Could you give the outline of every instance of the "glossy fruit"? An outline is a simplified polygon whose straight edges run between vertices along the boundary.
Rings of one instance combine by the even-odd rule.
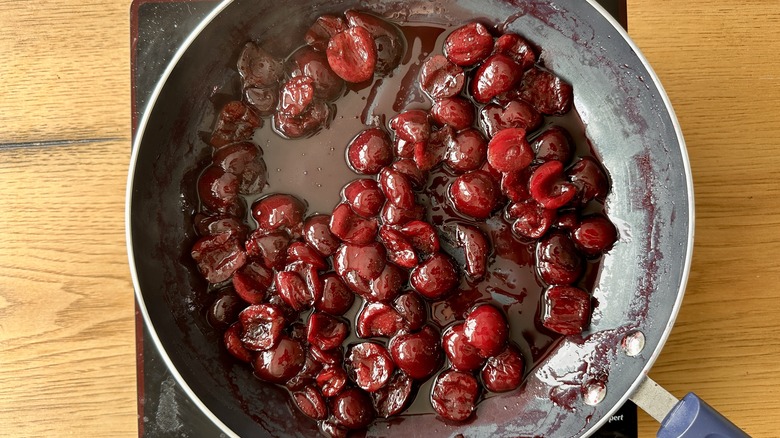
[[[214,153],[213,159],[213,163],[217,166],[223,169],[226,173],[230,173],[238,177],[238,193],[248,195],[256,194],[260,193],[265,186],[267,181],[267,170],[266,165],[262,157],[262,152],[255,144],[248,142],[240,142],[221,148]]]
[[[232,288],[228,287],[221,290],[217,293],[217,296],[208,310],[207,317],[210,326],[218,330],[225,330],[230,326],[237,321],[238,313],[246,306],[246,302],[241,299]]]
[[[370,218],[378,216],[385,201],[385,196],[376,181],[372,179],[356,179],[345,186],[343,190],[344,199],[350,206],[355,213],[365,218]]]
[[[293,399],[300,410],[306,415],[315,420],[322,420],[326,418],[328,411],[327,405],[324,399],[318,390],[312,386],[308,386],[303,389],[292,394]]]
[[[329,398],[337,395],[343,391],[347,382],[348,378],[346,371],[339,365],[332,365],[323,367],[316,377],[316,381],[317,385],[324,396]]]
[[[470,374],[464,372],[452,370],[448,370],[439,375],[434,382],[431,397],[432,406],[439,416],[448,420],[460,422],[464,421],[470,417],[474,411],[479,393],[479,385],[476,379]]]
[[[416,331],[422,329],[428,319],[428,314],[425,302],[417,293],[410,292],[401,295],[396,298],[393,303],[393,307],[398,311],[399,315],[403,318],[405,327],[412,331]]]
[[[524,73],[520,86],[520,97],[524,100],[530,103],[540,112],[547,115],[561,115],[566,113],[571,109],[573,102],[573,87],[551,72],[534,67]]]
[[[584,271],[584,263],[582,258],[576,249],[573,242],[567,235],[560,233],[552,233],[538,242],[536,253],[536,265],[540,276],[547,284],[554,285],[567,285],[572,284],[578,280]]]
[[[434,100],[431,110],[431,117],[435,123],[440,126],[445,125],[451,126],[454,130],[459,131],[471,127],[474,121],[474,109],[471,103],[462,97],[454,96]]]
[[[356,319],[356,334],[362,338],[377,337],[391,337],[408,326],[405,320],[397,310],[388,304],[377,302],[372,302],[365,305],[361,310]]]
[[[480,279],[487,273],[488,257],[490,251],[490,246],[487,238],[483,232],[475,226],[466,224],[458,223],[455,227],[456,244],[463,249],[466,263],[464,267],[465,271],[473,280]]]
[[[355,171],[362,174],[373,175],[379,172],[379,170],[388,165],[392,162],[393,156],[392,147],[388,135],[382,130],[378,128],[368,128],[357,135],[349,144],[347,148],[347,158],[350,165]]]
[[[232,143],[249,140],[253,136],[254,130],[262,126],[263,122],[250,108],[240,101],[232,101],[223,106],[218,115],[209,143],[216,148],[219,148]]]
[[[353,10],[347,10],[345,15],[351,27],[361,27],[367,30],[373,37],[377,53],[377,57],[375,71],[381,75],[385,75],[391,72],[398,66],[401,61],[405,51],[405,43],[404,38],[400,30],[393,24],[377,16],[370,14]]]
[[[476,70],[470,84],[470,91],[472,96],[477,102],[486,103],[497,96],[509,90],[515,86],[521,77],[522,71],[519,65],[510,57],[501,53],[497,53],[488,57]]]
[[[305,34],[304,41],[315,50],[323,52],[327,49],[328,43],[331,37],[349,28],[343,17],[325,14],[318,17]]]
[[[366,392],[355,388],[351,388],[343,391],[331,401],[330,405],[332,413],[339,424],[350,429],[360,429],[365,427],[372,422],[376,415],[373,408],[372,401]]]
[[[430,134],[430,123],[428,119],[428,113],[423,110],[418,110],[414,109],[401,112],[390,120],[390,126],[399,138],[412,143],[427,141]]]
[[[504,54],[511,57],[519,66],[522,71],[529,69],[536,61],[538,56],[537,51],[529,41],[519,35],[512,33],[505,33],[497,38],[495,42],[494,52]]]
[[[542,317],[542,322],[545,327],[557,333],[568,335],[579,334],[587,327],[591,312],[591,300],[589,295],[584,291],[576,287],[568,286],[551,286],[545,293],[545,302]]]
[[[493,48],[493,38],[485,26],[479,23],[470,23],[456,29],[448,35],[444,43],[444,52],[447,58],[455,64],[462,66],[471,66],[485,59],[491,52]]]
[[[265,50],[259,45],[253,42],[247,42],[238,58],[237,67],[245,88],[256,87],[256,88],[275,87],[282,78],[284,74],[284,70],[282,61],[274,57]]]
[[[395,229],[387,227],[381,227],[379,233],[379,238],[387,249],[388,259],[393,263],[404,268],[411,269],[415,267],[419,262],[418,257],[410,241],[399,231]]]
[[[445,57],[441,55],[434,55],[424,62],[420,71],[420,78],[419,83],[421,88],[433,99],[447,98],[459,94],[465,82],[465,75],[462,68],[452,63]]]
[[[209,283],[219,283],[229,279],[233,274],[245,264],[246,260],[246,254],[243,250],[239,241],[229,233],[221,233],[216,235],[203,237],[194,244],[191,251],[191,256],[196,263],[200,273]]]
[[[479,113],[479,121],[480,125],[490,138],[502,130],[510,128],[516,128],[531,132],[537,129],[541,124],[543,119],[540,113],[531,105],[523,101],[516,100],[512,100],[502,105],[491,103],[485,105]]]
[[[302,369],[305,362],[305,354],[303,348],[300,343],[285,336],[281,336],[276,346],[267,350],[262,351],[255,357],[253,365],[256,375],[261,379],[272,383],[283,384],[287,381],[292,378]]]
[[[416,291],[429,300],[439,300],[444,298],[454,290],[458,283],[458,277],[455,265],[451,258],[443,253],[436,253],[412,270],[410,277],[411,285]]]
[[[468,343],[464,334],[465,325],[461,322],[448,328],[443,334],[442,343],[443,349],[453,369],[461,371],[472,371],[481,367],[486,360],[479,355],[479,350]]]
[[[495,356],[488,359],[484,367],[481,372],[482,382],[486,389],[493,392],[502,392],[511,391],[518,388],[522,382],[524,368],[521,354],[515,347],[510,345],[500,353]]]
[[[347,363],[350,370],[352,379],[358,387],[368,392],[375,392],[384,386],[390,379],[395,369],[395,365],[389,353],[385,347],[379,344],[368,342],[363,342],[352,347],[347,358]]]
[[[573,241],[578,249],[585,254],[592,257],[597,256],[610,249],[617,240],[617,230],[610,220],[603,216],[597,215],[584,217],[577,226],[573,228],[571,235]]]
[[[479,131],[475,129],[466,129],[456,134],[452,141],[449,144],[449,148],[445,157],[448,167],[456,173],[462,173],[478,169],[481,166],[485,159],[487,148],[487,142]]]
[[[253,353],[244,346],[240,339],[240,334],[241,328],[240,324],[237,322],[229,326],[229,327],[224,333],[223,338],[223,342],[228,352],[237,359],[243,362],[251,362],[253,358]]]
[[[304,202],[294,196],[285,194],[274,194],[263,198],[256,202],[252,207],[252,215],[258,225],[258,229],[270,232],[279,229],[284,229],[295,235],[299,235],[302,229],[303,216],[306,210],[306,206]]]
[[[426,254],[430,254],[438,252],[440,248],[439,238],[435,228],[430,223],[418,220],[417,220],[406,223],[400,230],[400,231],[405,237],[409,239],[410,243],[419,251]]]
[[[351,27],[331,37],[326,50],[329,65],[336,74],[347,82],[357,83],[372,79],[376,63],[377,54],[374,40],[368,31],[361,27]]]
[[[533,239],[537,239],[543,236],[550,228],[556,217],[556,211],[545,208],[533,199],[512,204],[507,208],[506,217],[514,222],[512,224],[512,229],[515,234],[522,237]]]
[[[326,351],[338,348],[347,336],[348,332],[348,327],[346,323],[337,318],[327,314],[314,312],[309,317],[307,324],[307,341],[311,344],[316,346],[320,349]]]
[[[496,181],[486,172],[479,170],[475,170],[459,176],[453,181],[449,189],[449,196],[455,209],[462,214],[478,219],[484,219],[489,217],[493,211],[498,206],[500,190]]]
[[[221,168],[217,166],[209,166],[201,175],[197,184],[199,198],[204,207],[208,210],[217,213],[228,213],[235,209],[235,205],[239,202],[238,195],[240,184],[240,178],[234,174],[226,172]]]
[[[470,311],[465,320],[463,332],[467,342],[478,350],[479,355],[485,358],[494,356],[503,350],[509,338],[509,326],[503,313],[491,305],[486,304],[482,304]]]
[[[441,364],[442,358],[442,351],[440,346],[438,333],[430,326],[425,326],[421,331],[413,333],[401,333],[393,337],[389,343],[389,351],[397,367],[412,378],[418,380],[423,380],[428,378],[438,369]]]
[[[566,181],[563,174],[563,165],[560,161],[554,160],[544,163],[534,170],[529,179],[529,191],[532,197],[540,204],[547,209],[557,209],[562,207],[572,201],[577,193],[577,188],[573,184]]]
[[[397,371],[385,385],[374,392],[371,395],[376,412],[379,417],[388,418],[392,416],[400,414],[410,401],[413,389],[413,380],[403,372]]]
[[[330,215],[315,215],[306,219],[303,228],[303,236],[306,242],[314,248],[318,253],[324,257],[332,255],[341,243],[339,239],[330,232]]]
[[[282,269],[286,263],[287,255],[287,250],[291,240],[288,234],[284,231],[267,232],[260,230],[256,230],[249,236],[244,244],[246,249],[247,255],[260,261],[267,269]]]
[[[574,143],[568,131],[561,127],[553,126],[540,134],[532,143],[532,147],[536,154],[536,160],[544,162],[556,160],[566,165],[572,160],[576,145]]]
[[[525,130],[520,128],[506,128],[496,133],[488,143],[487,160],[492,167],[501,172],[510,172],[522,170],[532,162],[534,156],[531,147],[525,137]]]
[[[375,219],[367,219],[358,215],[352,210],[348,204],[342,203],[335,208],[332,213],[330,223],[330,230],[332,234],[345,242],[359,245],[371,243],[375,238],[379,227]]]
[[[342,93],[346,82],[334,73],[329,64],[325,54],[317,51],[310,47],[302,47],[291,55],[288,65],[288,70],[291,78],[306,77],[310,78],[314,96],[316,98],[328,101],[335,101]]]
[[[578,199],[582,205],[594,199],[603,199],[606,195],[609,189],[609,181],[601,165],[592,157],[582,157],[569,168],[566,172],[568,178],[578,189]]]
[[[273,283],[273,271],[255,261],[250,261],[235,273],[232,279],[232,283],[236,294],[244,301],[250,304],[259,304],[263,302],[266,296],[266,292]]]
[[[385,167],[380,172],[378,177],[379,185],[387,200],[389,202],[402,209],[410,209],[414,207],[416,203],[415,195],[412,184],[405,175],[389,167]]]
[[[408,277],[406,271],[391,263],[387,263],[382,272],[377,278],[370,281],[368,293],[362,293],[363,298],[369,301],[376,302],[387,302],[396,298],[406,283]]]
[[[311,307],[317,299],[307,285],[306,281],[296,272],[288,271],[282,271],[275,274],[274,281],[275,290],[279,295],[290,307],[296,311],[300,311]]]
[[[313,135],[321,129],[326,128],[329,123],[331,115],[331,107],[325,102],[321,100],[313,100],[309,106],[301,114],[294,116],[277,111],[273,118],[273,127],[274,131],[283,137],[291,139],[306,137]]]
[[[290,265],[296,262],[301,262],[318,270],[324,270],[328,267],[327,263],[313,247],[304,242],[297,241],[290,244],[287,249],[287,253],[286,264]]]
[[[315,303],[315,309],[335,316],[339,316],[344,314],[352,307],[354,300],[354,295],[343,282],[336,273],[327,273],[320,277],[322,284],[322,295],[320,300]]]
[[[281,88],[278,106],[279,111],[287,115],[294,116],[298,116],[306,110],[312,102],[314,98],[314,90],[313,79],[307,76],[298,76],[292,78],[285,82]]]

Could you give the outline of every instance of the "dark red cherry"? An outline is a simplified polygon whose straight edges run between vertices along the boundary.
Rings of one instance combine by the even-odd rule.
[[[488,144],[487,155],[487,161],[492,167],[501,172],[511,172],[521,170],[525,168],[532,162],[534,155],[530,145],[525,138],[526,130],[519,128],[506,128],[495,134]]]
[[[456,134],[451,143],[445,158],[447,164],[455,173],[461,173],[479,169],[485,159],[487,148],[487,143],[481,133],[475,129],[467,129]]]
[[[566,181],[563,174],[563,164],[559,161],[549,161],[544,163],[534,170],[529,179],[529,192],[534,199],[545,208],[554,210],[562,207],[572,201],[577,193],[577,188],[573,184]]]
[[[487,270],[488,256],[490,252],[489,241],[483,232],[475,226],[459,223],[455,227],[456,244],[464,250],[466,264],[464,268],[467,274],[473,279],[479,279],[485,276]]]
[[[537,269],[541,277],[547,284],[554,285],[567,285],[572,284],[578,280],[584,271],[584,263],[582,258],[576,249],[573,242],[567,235],[557,232],[550,234],[538,242],[536,253],[536,263]]]
[[[404,158],[394,162],[391,167],[400,173],[406,176],[412,184],[415,189],[421,188],[427,181],[427,174],[420,170],[412,159]]]
[[[313,135],[321,129],[327,127],[330,121],[331,111],[331,107],[324,101],[315,99],[311,103],[301,114],[294,116],[277,111],[273,118],[273,127],[274,131],[283,137],[292,139],[305,137]]]
[[[398,312],[405,321],[405,325],[407,325],[409,330],[415,331],[421,329],[426,323],[428,318],[428,314],[424,300],[419,295],[411,292],[398,296],[394,301],[393,305]]]
[[[493,48],[493,38],[486,27],[479,23],[470,23],[454,30],[446,39],[444,43],[444,52],[447,58],[454,63],[460,66],[471,66],[485,59],[491,52]]]
[[[464,323],[459,323],[448,328],[443,334],[442,343],[443,349],[453,369],[461,371],[472,371],[480,368],[485,361],[485,359],[479,355],[479,350],[467,342],[464,333]]]
[[[303,367],[305,362],[305,354],[300,342],[291,339],[285,336],[281,336],[276,346],[267,350],[262,351],[255,357],[254,364],[255,374],[261,379],[272,383],[283,384],[298,374]]]
[[[384,303],[372,302],[365,305],[361,310],[356,319],[356,332],[361,338],[378,337],[390,337],[407,327],[406,321],[396,309]]]
[[[433,100],[442,98],[446,98],[454,96],[460,93],[465,82],[465,75],[462,68],[449,61],[445,56],[439,55],[434,55],[426,60],[423,64],[420,71],[420,86]]]
[[[298,76],[290,79],[283,84],[280,90],[280,94],[278,106],[279,111],[287,115],[294,116],[298,116],[306,110],[312,102],[314,98],[314,90],[313,79],[307,76]]]
[[[224,332],[223,339],[224,344],[228,352],[234,357],[244,362],[250,363],[253,358],[253,354],[250,350],[246,349],[240,339],[240,334],[241,328],[240,323],[235,322]]]
[[[540,112],[547,115],[562,115],[566,113],[571,109],[573,102],[573,87],[551,72],[534,67],[524,73],[520,86],[520,97],[524,100],[530,103]]]
[[[451,258],[443,253],[436,253],[412,270],[410,277],[412,287],[419,293],[426,298],[432,300],[439,300],[444,298],[452,292],[458,284],[458,277],[455,265]]]
[[[430,326],[425,326],[421,331],[414,333],[399,333],[390,340],[389,345],[389,351],[397,367],[412,378],[419,380],[424,380],[431,376],[441,365],[442,357],[442,351],[440,346],[438,333]]]
[[[537,239],[543,236],[550,228],[556,217],[556,211],[545,208],[534,200],[529,198],[529,200],[512,204],[507,208],[506,217],[513,221],[512,229],[515,234],[522,237],[533,239]]]
[[[510,345],[499,354],[487,360],[487,362],[481,372],[482,382],[486,389],[493,392],[504,392],[511,391],[518,388],[522,382],[524,366],[522,357],[520,353],[515,347]]]
[[[262,157],[262,152],[255,144],[248,142],[241,142],[223,147],[215,152],[213,158],[213,163],[223,169],[225,172],[235,174],[239,179],[238,193],[242,194],[249,195],[260,193],[265,186],[267,181],[267,170],[266,165]]]
[[[344,198],[355,213],[365,218],[370,218],[378,216],[385,201],[385,196],[376,181],[372,179],[356,179],[345,186],[343,190]]]
[[[520,67],[521,70],[525,71],[535,64],[538,56],[536,48],[528,41],[519,35],[512,33],[507,33],[498,37],[495,42],[494,53],[501,53],[511,57]]]
[[[494,356],[503,350],[509,338],[509,327],[506,318],[502,312],[491,305],[485,304],[477,306],[467,316],[464,323],[464,335],[467,342],[478,350],[480,356],[486,358]]]
[[[413,389],[413,380],[404,373],[399,371],[381,388],[371,394],[374,403],[374,407],[378,416],[385,418],[400,414],[410,401]]]
[[[258,88],[275,87],[282,78],[284,74],[284,67],[281,60],[274,57],[256,43],[252,42],[247,42],[239,57],[237,64],[237,68],[243,82],[244,88]]]
[[[273,283],[273,271],[255,261],[250,261],[234,274],[232,281],[235,292],[241,299],[250,304],[259,304],[263,302],[266,296],[266,292]]]
[[[358,83],[372,79],[377,59],[377,53],[374,40],[370,33],[362,27],[351,27],[331,37],[326,50],[327,58],[330,66],[335,73],[347,82]]]
[[[216,298],[208,309],[207,318],[210,325],[218,330],[225,330],[231,325],[237,321],[238,314],[247,304],[238,296],[233,288],[228,287],[219,291]]]
[[[284,301],[287,304],[296,311],[300,311],[308,308],[312,306],[317,298],[308,286],[306,282],[297,272],[289,271],[283,271],[275,273],[274,282],[275,290]]]
[[[521,170],[504,173],[502,175],[500,185],[502,193],[512,202],[517,203],[524,202],[532,198],[527,185],[531,175],[535,169],[534,165]]]
[[[390,164],[393,159],[393,151],[390,139],[384,131],[378,128],[368,128],[357,135],[349,144],[347,148],[347,156],[348,162],[353,169],[358,173],[372,175],[376,174],[384,167]]]
[[[326,55],[309,47],[302,47],[291,55],[288,68],[292,77],[307,77],[311,78],[311,84],[316,98],[328,101],[334,101],[340,96],[344,89],[345,82],[330,68]]]
[[[348,25],[344,17],[325,14],[318,17],[314,24],[309,28],[304,37],[304,41],[315,50],[323,52],[326,50],[330,38],[339,33],[347,29]]]
[[[497,53],[488,57],[476,70],[470,84],[470,91],[472,96],[477,102],[486,103],[495,97],[513,88],[521,78],[522,71],[519,65],[510,57],[501,53]]]
[[[379,173],[379,185],[387,200],[389,202],[402,209],[409,209],[414,208],[416,201],[415,195],[411,181],[403,174],[390,167],[385,167]]]
[[[541,124],[543,119],[540,113],[531,105],[523,101],[512,100],[502,105],[492,103],[486,104],[479,113],[479,121],[480,125],[490,138],[502,130],[509,128],[517,128],[530,132],[536,130]]]
[[[597,160],[592,157],[583,157],[573,164],[566,172],[568,178],[578,189],[578,198],[582,205],[593,199],[603,199],[606,195],[609,189],[609,183],[606,174]]]
[[[393,263],[404,268],[410,269],[415,267],[419,261],[416,253],[410,241],[399,231],[395,229],[383,226],[379,232],[380,239],[388,251],[388,259]]]
[[[316,346],[323,351],[331,350],[339,347],[347,336],[348,332],[348,327],[346,323],[337,318],[327,314],[314,312],[309,317],[307,324],[307,339],[309,343]]]
[[[572,230],[571,237],[577,248],[585,254],[591,257],[597,256],[610,249],[617,239],[617,230],[610,220],[603,216],[597,215],[584,217],[577,226]]]
[[[330,222],[330,229],[333,235],[346,242],[359,245],[363,244],[367,244],[375,240],[378,228],[378,225],[375,219],[367,219],[358,215],[345,203],[340,203],[333,211]]]
[[[484,219],[489,217],[498,204],[500,195],[500,190],[497,183],[488,173],[481,170],[475,170],[459,176],[451,183],[449,190],[449,196],[452,204],[458,212],[471,217],[479,219]]]
[[[401,32],[395,25],[377,16],[362,12],[351,10],[347,10],[345,14],[350,26],[355,27],[361,27],[367,30],[374,39],[377,55],[375,71],[380,74],[385,75],[391,72],[398,66],[402,59],[405,52],[405,41]]]
[[[377,278],[370,281],[368,294],[360,294],[368,301],[387,302],[392,300],[397,297],[400,291],[406,283],[408,278],[406,271],[391,263],[387,263],[382,272]]]
[[[240,202],[238,196],[241,182],[239,176],[226,172],[220,167],[212,165],[206,168],[198,180],[197,187],[200,200],[206,210],[218,213],[230,213],[237,208],[236,205]]]
[[[533,140],[532,147],[536,154],[536,159],[543,162],[557,160],[565,165],[571,161],[576,147],[568,131],[561,127],[553,126],[543,132]]]
[[[439,416],[448,420],[460,422],[467,420],[472,414],[475,408],[479,394],[479,385],[476,379],[471,374],[459,371],[452,370],[448,370],[439,375],[434,382],[431,397],[432,406]]]
[[[414,143],[427,141],[430,134],[430,123],[428,119],[428,113],[423,110],[412,109],[401,112],[390,120],[390,126],[394,131],[398,137],[406,141]]]
[[[307,243],[299,241],[297,241],[290,244],[290,245],[287,249],[287,255],[286,262],[288,265],[297,262],[301,262],[314,268],[317,270],[324,270],[328,267],[327,263],[317,251]]]
[[[349,429],[361,429],[369,425],[374,419],[376,415],[373,408],[372,400],[366,392],[356,388],[345,389],[330,402],[331,411],[339,424]]]
[[[471,127],[474,122],[474,109],[471,103],[467,100],[461,97],[454,96],[434,100],[431,110],[431,116],[434,122],[441,126],[446,125],[451,126],[454,130],[459,131]]]
[[[411,209],[403,209],[396,206],[389,202],[386,202],[380,214],[382,221],[385,225],[395,225],[402,226],[412,221],[416,221],[422,219],[425,213],[425,209],[421,205],[417,204]]]
[[[219,113],[209,142],[214,148],[219,148],[232,143],[249,140],[253,135],[255,130],[263,125],[262,119],[243,103],[239,101],[233,101],[226,104]]]
[[[249,256],[258,259],[267,269],[282,269],[286,263],[287,255],[287,250],[290,243],[289,235],[284,231],[277,231],[268,233],[262,230],[256,230],[250,235],[245,243],[246,252]]]
[[[278,91],[276,87],[272,88],[248,88],[244,90],[244,97],[249,107],[260,116],[267,116],[271,115],[275,112],[278,100]]]
[[[302,228],[303,216],[306,210],[306,206],[304,202],[294,196],[285,194],[274,194],[263,198],[256,202],[252,207],[252,216],[257,221],[258,229],[269,232],[279,229],[285,229],[294,235],[300,235]]]
[[[370,342],[364,342],[353,346],[350,351],[346,362],[350,370],[352,379],[358,387],[368,392],[375,392],[384,386],[390,379],[395,369],[395,365],[386,348],[382,345]]]
[[[423,253],[430,254],[438,252],[440,247],[439,239],[435,228],[429,223],[420,220],[416,220],[407,223],[399,230],[411,243],[417,250]]]
[[[343,244],[336,252],[333,259],[334,269],[345,282],[351,277],[355,276],[367,282],[379,277],[386,265],[386,251],[383,245],[377,242],[366,245]]]
[[[354,295],[343,282],[336,273],[328,273],[321,276],[322,288],[322,295],[320,300],[315,303],[315,309],[322,312],[337,316],[343,315],[352,307],[354,300]]]
[[[316,382],[322,393],[326,397],[333,397],[341,393],[345,386],[348,378],[347,374],[341,365],[330,365],[322,368],[316,378]]]
[[[327,417],[328,409],[324,399],[319,390],[311,386],[307,386],[299,391],[292,393],[293,399],[300,410],[306,415],[315,420],[323,420]]]
[[[542,322],[545,327],[557,333],[565,335],[571,335],[578,334],[587,328],[591,313],[591,297],[584,291],[576,287],[568,286],[551,286],[545,293],[544,309],[542,315]]]
[[[194,244],[191,251],[191,256],[196,263],[200,272],[209,283],[219,283],[229,279],[233,274],[245,264],[246,260],[246,254],[242,248],[241,243],[229,233],[225,232],[212,236],[203,237]]]
[[[341,243],[339,239],[330,232],[330,215],[315,215],[306,219],[303,228],[303,236],[306,242],[319,252],[318,253],[324,257],[332,255]]]

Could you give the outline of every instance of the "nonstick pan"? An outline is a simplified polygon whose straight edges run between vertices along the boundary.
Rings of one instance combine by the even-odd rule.
[[[214,97],[236,84],[235,60],[244,41],[253,39],[265,42],[288,54],[318,15],[356,8],[415,22],[458,24],[477,18],[521,34],[543,47],[543,63],[575,86],[575,106],[611,178],[612,186],[605,210],[621,232],[620,242],[606,255],[593,293],[597,304],[590,327],[584,334],[563,339],[552,354],[529,374],[521,390],[488,398],[479,405],[475,420],[463,425],[444,424],[431,414],[416,415],[389,422],[379,422],[368,431],[368,436],[506,436],[586,436],[594,431],[631,396],[644,406],[650,398],[649,412],[661,420],[676,401],[645,377],[668,337],[681,303],[692,259],[694,206],[690,167],[679,124],[657,77],[623,30],[594,2],[579,0],[495,0],[411,1],[238,0],[223,2],[188,38],[160,81],[140,123],[132,157],[127,194],[127,242],[136,295],[152,336],[170,369],[192,400],[227,434],[243,436],[318,436],[317,426],[293,405],[285,390],[259,382],[248,368],[230,359],[204,317],[203,283],[188,253],[195,238],[191,218],[199,203],[194,189],[197,172],[210,158],[210,147],[202,139],[202,132],[210,129],[215,113]],[[701,418],[708,408],[692,399],[675,409],[679,414],[692,407]],[[726,422],[724,436],[739,436],[739,430]],[[667,424],[662,431],[680,427],[692,432],[688,424]],[[700,436],[678,433],[666,436]]]

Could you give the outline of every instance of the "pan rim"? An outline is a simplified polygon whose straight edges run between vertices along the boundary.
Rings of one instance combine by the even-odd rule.
[[[147,329],[153,342],[168,370],[189,398],[209,420],[230,437],[240,437],[232,429],[219,419],[197,395],[179,372],[163,346],[149,315],[141,290],[135,262],[135,256],[133,248],[131,210],[133,198],[135,174],[141,143],[153,109],[173,70],[195,40],[210,23],[235,0],[223,0],[195,27],[176,51],[156,84],[147,104],[138,123],[136,135],[133,141],[129,166],[125,202],[125,235],[130,271],[135,297]],[[623,38],[647,72],[657,90],[672,123],[680,151],[687,194],[688,229],[684,263],[677,295],[665,327],[655,348],[646,360],[643,367],[627,390],[599,421],[595,422],[583,436],[590,436],[602,425],[629,399],[644,380],[659,356],[670,335],[680,310],[688,281],[692,262],[695,225],[695,208],[692,172],[688,153],[680,124],[667,93],[654,69],[623,27],[595,0],[585,0],[593,9],[602,15]]]

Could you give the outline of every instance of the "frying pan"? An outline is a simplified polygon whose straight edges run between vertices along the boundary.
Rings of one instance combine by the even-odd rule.
[[[460,0],[433,2],[424,0],[342,1],[313,0],[263,1],[237,0],[221,3],[188,38],[162,77],[140,122],[128,179],[126,226],[129,258],[137,298],[152,336],[170,370],[194,402],[229,436],[318,436],[317,426],[295,407],[284,389],[259,382],[245,365],[236,363],[225,355],[217,335],[204,320],[204,284],[188,254],[196,237],[190,220],[198,205],[194,187],[198,172],[210,158],[211,148],[202,141],[201,132],[209,130],[215,114],[215,97],[221,92],[235,93],[235,60],[243,43],[252,38],[287,54],[296,46],[310,23],[319,15],[353,8],[393,15],[412,22],[462,23],[478,18],[524,35],[542,47],[545,65],[574,85],[576,108],[613,181],[605,209],[621,231],[621,240],[605,257],[593,293],[597,303],[590,328],[582,335],[565,337],[545,360],[528,374],[522,390],[491,397],[480,403],[474,420],[464,425],[445,424],[427,413],[374,424],[368,436],[534,436],[588,436],[630,397],[661,421],[668,415],[658,436],[704,436],[707,429],[728,437],[745,435],[691,394],[680,403],[646,377],[670,332],[682,300],[691,262],[694,210],[691,173],[682,135],[670,103],[654,73],[620,26],[598,4],[580,0]]]

